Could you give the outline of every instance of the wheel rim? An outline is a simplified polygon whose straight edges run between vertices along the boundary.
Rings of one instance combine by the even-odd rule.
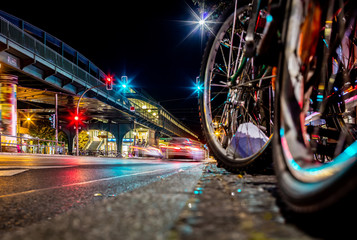
[[[254,59],[249,59],[237,81],[235,86],[231,86],[231,77],[237,70],[244,59],[243,58],[244,37],[246,33],[246,26],[248,13],[246,8],[237,9],[237,21],[234,23],[234,14],[231,15],[222,25],[216,36],[209,53],[204,74],[203,110],[206,133],[220,156],[223,156],[233,162],[238,161],[248,161],[254,159],[259,156],[269,143],[271,138],[272,123],[271,119],[267,120],[267,117],[261,117],[261,111],[270,113],[272,109],[271,102],[263,107],[263,92],[266,99],[269,91],[268,98],[272,99],[272,93],[270,86],[265,79],[266,75],[270,70],[253,67]],[[233,36],[232,34],[233,23],[236,24]],[[257,90],[258,83],[261,88]],[[260,79],[253,82],[252,79]],[[254,109],[254,105],[259,106]]]

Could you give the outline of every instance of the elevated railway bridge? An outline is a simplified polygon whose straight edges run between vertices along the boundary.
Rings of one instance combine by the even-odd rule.
[[[2,132],[11,135],[18,135],[26,122],[26,116],[30,115],[40,119],[56,116],[56,128],[66,133],[69,141],[68,148],[70,153],[73,149],[73,140],[75,136],[75,128],[71,122],[77,104],[81,95],[90,88],[97,86],[104,85],[107,75],[86,57],[62,41],[50,34],[20,19],[0,10],[0,96]],[[142,90],[131,87],[124,90],[115,85],[113,90],[108,90],[104,87],[94,88],[86,93],[78,105],[83,118],[82,130],[92,130],[105,131],[114,136],[118,151],[120,150],[124,140],[130,131],[145,128],[155,135],[154,138],[176,136],[182,136],[197,139],[197,135],[189,129],[152,98]]]

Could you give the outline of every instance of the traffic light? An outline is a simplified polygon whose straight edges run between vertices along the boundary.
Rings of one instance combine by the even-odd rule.
[[[121,87],[124,89],[128,87],[128,77],[126,76],[122,76],[121,79]]]
[[[106,79],[106,89],[108,90],[112,90],[113,88],[113,78],[111,76],[107,76]]]
[[[126,76],[122,76],[121,78],[121,82],[124,84],[128,84],[128,77]]]
[[[55,114],[51,114],[51,116],[49,118],[51,125],[52,128],[56,128],[56,115]]]
[[[88,116],[86,116],[84,112],[78,112],[78,113],[75,111],[69,111],[68,115],[69,114],[66,118],[66,119],[68,122],[68,127],[79,126],[83,126],[83,128],[86,124],[86,121],[89,119]]]
[[[73,117],[72,124],[75,126],[76,130],[79,126],[81,122],[80,119],[79,115],[74,115]]]
[[[199,94],[203,91],[203,84],[201,84],[199,75],[197,78],[196,76],[195,91],[196,92]]]

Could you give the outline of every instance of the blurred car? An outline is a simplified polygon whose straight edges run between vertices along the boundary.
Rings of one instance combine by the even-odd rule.
[[[160,149],[150,146],[145,146],[147,147],[141,146],[132,146],[129,148],[131,148],[133,152],[133,156],[140,157],[148,157],[163,158],[163,155]]]
[[[187,159],[192,159],[196,161],[200,161],[205,159],[205,152],[200,142],[186,138],[177,137],[173,137],[169,142],[167,146],[160,146],[163,150],[164,154],[165,157],[169,159],[176,159],[180,158]]]

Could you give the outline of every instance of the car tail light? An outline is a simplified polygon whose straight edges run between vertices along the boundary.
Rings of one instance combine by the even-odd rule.
[[[178,150],[182,149],[178,146],[172,145],[174,146],[162,146],[162,148],[171,149]]]

